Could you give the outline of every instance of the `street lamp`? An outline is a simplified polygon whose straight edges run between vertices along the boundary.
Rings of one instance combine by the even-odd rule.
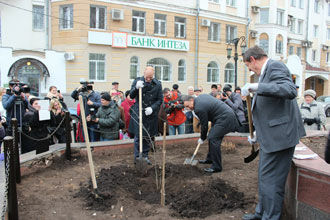
[[[235,69],[235,89],[237,86],[237,69],[238,53],[237,51],[238,43],[241,42],[240,45],[242,53],[242,56],[245,52],[246,48],[246,43],[245,38],[246,37],[242,36],[241,37],[230,40],[227,44],[227,58],[230,59],[231,57],[232,47],[234,44],[234,49],[235,49],[234,53]]]

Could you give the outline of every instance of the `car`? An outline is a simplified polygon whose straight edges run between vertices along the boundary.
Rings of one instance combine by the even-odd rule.
[[[330,117],[330,96],[320,96],[315,100],[320,103],[321,103],[324,108],[326,116],[326,117]]]

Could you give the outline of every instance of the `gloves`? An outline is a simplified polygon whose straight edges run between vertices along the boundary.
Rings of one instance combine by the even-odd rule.
[[[140,80],[138,81],[137,81],[136,85],[136,89],[143,88],[144,86],[144,82]]]
[[[204,142],[200,137],[198,140],[198,144],[203,144]]]
[[[304,120],[304,124],[305,123],[310,126],[311,125],[314,123],[316,123],[316,120],[314,119],[309,118],[305,118]]]
[[[252,139],[249,134],[248,138],[248,141],[251,145],[256,143],[257,141],[256,131],[254,131],[253,133],[253,137]]]
[[[145,115],[147,115],[147,116],[152,114],[153,111],[151,107],[147,107],[145,110]],[[142,81],[141,80],[141,82],[142,82]]]
[[[316,124],[321,124],[321,122],[320,118],[316,117],[315,116],[314,120]]]
[[[258,83],[247,83],[246,86],[245,84],[241,90],[242,96],[246,96],[249,95],[250,92],[256,92],[258,89]]]

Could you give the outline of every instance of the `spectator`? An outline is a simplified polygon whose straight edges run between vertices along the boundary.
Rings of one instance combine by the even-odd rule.
[[[46,120],[40,121],[39,118],[39,111],[41,107],[40,107],[38,98],[32,98],[30,101],[30,106],[29,111],[24,114],[23,123],[23,132],[31,137],[35,139],[42,139],[48,136],[48,131],[47,127],[51,125],[50,123],[54,121],[54,118],[51,118],[51,120]],[[45,152],[49,150],[49,143],[50,143],[49,139],[39,141],[33,140],[29,138],[22,135],[22,153],[25,153],[31,151],[36,150],[36,154],[39,154]]]
[[[111,101],[111,97],[109,93],[105,92],[106,93],[102,93],[101,100],[101,106],[95,116],[95,118],[92,117],[94,116],[88,115],[86,118],[87,121],[93,121],[99,125],[101,134],[100,136],[100,140],[103,141],[118,140],[119,138],[119,134],[120,124],[125,122],[121,122],[120,115],[117,104],[115,102]]]
[[[131,99],[129,95],[130,91],[131,90],[129,90],[125,92],[126,99],[121,103],[121,105],[123,108],[125,116],[125,125],[126,129],[128,129],[131,117],[130,114],[130,110],[133,105],[134,105],[135,101],[134,99]],[[128,132],[129,137],[133,138],[133,135]]]
[[[112,89],[110,92],[111,99],[117,103],[119,106],[123,100],[121,98],[121,93],[119,91]]]
[[[326,119],[325,112],[323,106],[319,103],[315,101],[316,93],[314,90],[310,89],[304,92],[304,101],[300,106],[300,110],[304,124],[305,131],[306,130],[321,130],[321,126],[325,127]]]
[[[225,93],[222,98],[223,101],[234,110],[236,116],[240,123],[240,125],[238,129],[239,132],[248,132],[248,125],[245,116],[243,103],[240,94],[232,92],[230,87],[229,86],[225,86],[223,89],[224,94]]]
[[[211,90],[210,95],[214,96],[212,94],[218,91],[218,88],[216,84],[212,84],[211,86]]]
[[[211,92],[211,94],[210,95],[220,100],[221,100],[221,93],[217,92]]]
[[[2,102],[3,106],[6,110],[6,119],[8,127],[6,131],[7,135],[12,135],[12,130],[10,122],[12,118],[16,118],[18,122],[18,127],[22,126],[22,121],[24,113],[25,113],[28,108],[28,101],[24,95],[18,80],[11,80],[9,83],[9,88],[11,88],[5,92],[7,93],[2,96]]]
[[[132,84],[130,92],[130,97],[135,98],[136,102],[131,108],[132,111],[130,124],[129,127],[129,132],[134,134],[134,156],[135,160],[140,156],[139,153],[139,101],[142,102],[143,125],[145,129],[143,129],[143,147],[143,158],[138,158],[141,160],[145,160],[148,164],[152,164],[151,163],[148,157],[149,150],[152,143],[152,139],[158,132],[158,116],[159,110],[163,100],[162,89],[161,82],[154,78],[155,71],[153,67],[147,66],[144,72],[144,76],[136,78]],[[139,88],[142,88],[142,94],[143,100],[139,100]]]
[[[114,91],[119,92],[119,83],[117,82],[112,82],[112,90],[116,90]]]
[[[172,88],[172,92],[176,93],[177,95],[181,96],[181,92],[178,90],[179,86],[178,84],[173,84]]]
[[[234,92],[241,95],[241,88],[240,87],[236,87]]]
[[[164,97],[164,101],[165,111],[167,114],[167,121],[169,125],[169,135],[175,135],[177,130],[178,135],[179,134],[184,134],[185,125],[184,122],[186,121],[186,117],[184,113],[183,114],[183,109],[184,107],[180,97],[179,97],[177,92],[176,91],[172,91],[172,92],[167,88],[166,87],[163,91]]]
[[[222,91],[222,85],[221,84],[217,84],[217,90],[220,94]]]
[[[194,93],[194,88],[191,86],[189,86],[187,90],[188,95],[192,96],[196,95]]]
[[[3,96],[6,94],[6,89],[2,87],[0,87],[0,102],[1,100],[0,105],[0,111],[1,117],[4,117],[5,119],[6,115],[6,111],[3,106],[2,101]]]
[[[89,114],[90,115],[92,109],[92,113],[96,113],[101,104],[100,95],[99,93],[94,91],[93,88],[93,83],[91,82],[81,82],[82,85],[78,88],[73,91],[71,95],[71,96],[75,101],[79,99],[79,95],[82,95],[83,99],[83,103],[85,112],[85,116],[86,118]],[[98,140],[98,135],[96,131],[95,131],[97,128],[97,124],[92,121],[91,121],[87,123],[89,138],[91,142],[94,142]],[[80,108],[82,107],[81,105]]]
[[[203,91],[199,88],[194,90],[195,96],[196,97],[198,97],[202,92]]]
[[[66,104],[64,103],[64,99],[61,93],[60,94],[60,90],[58,90],[56,86],[50,86],[49,91],[46,96],[45,99],[49,99],[50,100],[54,98],[58,99],[60,102],[63,108],[66,110],[68,109]]]
[[[65,111],[64,113],[62,105],[58,99],[54,98],[50,100],[50,107],[52,118],[54,118],[55,119],[53,123],[55,125],[49,129],[50,133],[52,133],[59,125],[65,116]],[[59,143],[64,143],[66,142],[66,138],[65,123],[63,122],[60,127],[59,127],[55,133],[55,137],[56,137]]]

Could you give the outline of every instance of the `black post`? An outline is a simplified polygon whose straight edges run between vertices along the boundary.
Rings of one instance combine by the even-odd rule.
[[[7,197],[8,203],[8,219],[11,220],[18,220],[18,206],[17,199],[16,182],[15,159],[14,161],[15,156],[13,142],[14,142],[14,138],[10,136],[6,136],[4,139],[4,145],[5,161],[6,165],[9,161],[8,180],[9,180],[8,187]],[[8,150],[10,159],[6,158],[8,155]]]
[[[65,113],[65,123],[66,139],[66,149],[65,153],[66,157],[67,160],[71,160],[71,129],[70,118],[70,114],[67,110]]]
[[[13,139],[14,159],[16,174],[16,183],[20,183],[21,181],[20,164],[19,147],[19,139],[18,126],[18,122],[16,118],[13,118],[11,121],[12,128],[13,130],[13,135],[12,133]]]

